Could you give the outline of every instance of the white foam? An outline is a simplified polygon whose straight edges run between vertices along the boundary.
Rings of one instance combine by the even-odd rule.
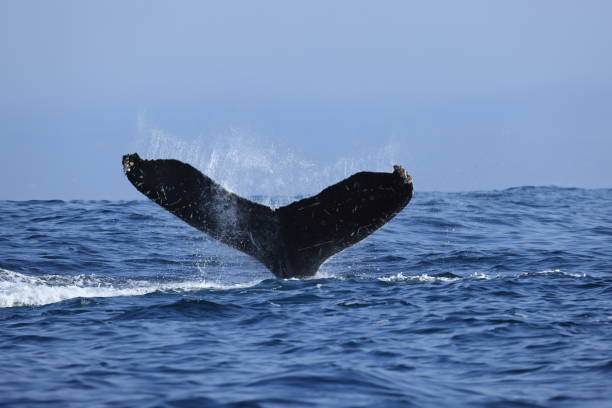
[[[71,275],[67,276],[55,275],[31,276],[3,269],[0,269],[0,307],[29,306],[38,306],[57,302],[68,299],[80,297],[85,298],[97,297],[136,296],[161,291],[189,291],[205,289],[216,289],[221,290],[250,287],[262,281],[260,280],[246,283],[224,284],[202,280],[194,281],[168,282],[164,283],[141,280],[127,280],[119,281],[114,279],[92,275]]]
[[[486,274],[482,273],[474,273],[470,275],[469,274],[468,278],[473,279],[491,279],[492,277]]]
[[[482,273],[475,273],[462,277],[455,277],[433,276],[427,274],[415,275],[405,275],[401,272],[395,275],[384,277],[379,277],[378,280],[389,282],[412,280],[423,282],[431,282],[440,281],[451,282],[464,279],[495,279],[518,278],[537,276],[559,275],[576,278],[583,278],[587,276],[586,274],[574,274],[562,271],[558,269],[547,270],[536,272],[529,272],[507,275],[495,275],[493,276]]]
[[[583,278],[587,277],[587,275],[583,273],[584,274],[574,274],[567,272],[562,271],[559,269],[553,269],[549,270],[546,270],[538,272],[527,272],[516,275],[517,277],[521,277],[539,275],[561,275],[569,277],[578,278]]]
[[[398,274],[386,277],[380,277],[378,278],[380,281],[393,282],[409,280],[414,280],[422,282],[433,282],[438,281],[449,282],[456,281],[462,278],[456,277],[432,276],[427,274],[415,275],[405,275],[400,272]]]

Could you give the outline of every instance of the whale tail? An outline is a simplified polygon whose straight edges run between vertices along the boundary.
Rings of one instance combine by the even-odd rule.
[[[128,179],[141,193],[190,225],[210,235],[214,238],[257,259],[280,278],[305,277],[314,275],[326,259],[361,240],[385,224],[407,205],[411,198],[413,190],[412,179],[401,166],[395,166],[392,173],[359,172],[325,189],[315,196],[297,201],[275,210],[233,194],[188,164],[175,160],[143,160],[136,153],[123,156],[123,169]]]

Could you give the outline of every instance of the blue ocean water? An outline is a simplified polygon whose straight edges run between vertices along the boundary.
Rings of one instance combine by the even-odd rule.
[[[218,244],[149,201],[0,201],[0,406],[16,407],[410,407],[612,407],[612,191],[523,186],[506,190],[465,193],[430,193],[417,191],[410,205],[390,223],[365,240],[332,258],[312,280],[277,280],[252,258]]]

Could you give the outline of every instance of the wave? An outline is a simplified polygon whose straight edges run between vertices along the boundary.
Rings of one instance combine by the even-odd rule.
[[[50,275],[32,276],[0,268],[0,308],[23,306],[40,306],[74,298],[87,298],[125,296],[138,296],[162,291],[195,291],[204,289],[223,290],[252,287],[261,283],[267,279],[261,279],[243,283],[222,283],[204,280],[197,280],[162,282],[134,279],[120,279],[94,275]],[[429,274],[425,273],[416,275],[405,274],[401,272],[393,275],[376,277],[364,275],[351,276],[337,275],[329,271],[321,271],[313,277],[306,279],[291,279],[279,281],[282,287],[293,287],[292,282],[297,282],[299,286],[315,284],[320,287],[320,280],[344,281],[348,278],[353,278],[393,283],[409,281],[426,283],[435,282],[452,282],[465,280],[518,279],[541,276],[564,278],[590,278],[589,275],[564,272],[558,269],[535,272],[528,272],[512,274],[489,275],[484,273],[477,273],[461,276],[450,273]]]
[[[129,296],[143,295],[160,291],[194,291],[204,289],[210,289],[223,290],[250,287],[259,284],[261,280],[246,283],[226,284],[202,280],[171,282],[156,282],[145,280],[126,279],[122,280],[92,275],[52,275],[32,276],[0,268],[0,307],[33,306],[39,306],[59,302],[67,299],[78,298]]]

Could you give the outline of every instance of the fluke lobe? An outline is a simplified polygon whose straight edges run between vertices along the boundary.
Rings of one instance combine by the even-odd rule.
[[[274,210],[268,207],[248,200],[230,192],[190,165],[177,160],[143,160],[135,153],[123,156],[123,170],[130,182],[143,194],[190,225],[210,235],[214,238],[259,260],[279,278],[306,277],[314,275],[326,259],[361,240],[385,224],[406,206],[412,197],[413,189],[412,179],[401,166],[394,166],[393,173],[359,172],[340,182],[328,187],[315,196],[297,201]]]

